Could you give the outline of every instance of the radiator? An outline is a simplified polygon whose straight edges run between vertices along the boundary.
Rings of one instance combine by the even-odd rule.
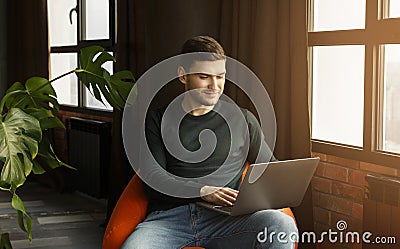
[[[77,169],[70,174],[69,183],[73,190],[76,190],[97,198],[101,198],[106,197],[108,188],[108,173],[110,161],[111,147],[111,123],[108,122],[72,117],[66,120],[68,139],[68,160],[69,164]]]
[[[382,176],[368,174],[366,177],[368,184],[367,190],[363,206],[363,230],[371,232],[374,235],[370,238],[378,236],[385,237],[395,236],[396,244],[384,244],[363,243],[363,249],[376,248],[399,248],[400,236],[400,179]]]

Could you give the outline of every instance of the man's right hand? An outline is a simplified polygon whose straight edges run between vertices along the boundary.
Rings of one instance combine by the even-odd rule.
[[[226,187],[205,186],[201,188],[200,193],[201,198],[206,201],[217,205],[226,206],[232,206],[236,200],[237,194],[238,196],[239,191]]]

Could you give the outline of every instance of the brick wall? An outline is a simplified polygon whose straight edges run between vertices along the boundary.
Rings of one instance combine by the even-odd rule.
[[[345,231],[354,231],[363,232],[363,200],[367,183],[365,179],[366,174],[371,173],[376,173],[389,176],[400,177],[400,172],[396,169],[360,161],[356,161],[319,153],[313,153],[313,155],[322,158],[319,164],[312,180],[314,223],[315,230],[318,234],[329,229],[336,231],[336,226],[338,221],[345,220],[348,226]],[[362,248],[361,244],[353,243],[345,244],[333,243],[326,243],[317,245],[321,249],[330,248]]]

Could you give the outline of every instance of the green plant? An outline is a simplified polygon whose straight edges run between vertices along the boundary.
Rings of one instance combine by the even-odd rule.
[[[27,177],[31,174],[42,174],[48,169],[52,169],[62,166],[74,169],[60,160],[55,153],[49,139],[41,135],[44,130],[55,128],[65,128],[58,116],[59,105],[55,91],[52,85],[53,82],[70,74],[75,73],[79,79],[91,92],[97,100],[102,101],[101,93],[112,106],[117,109],[122,109],[134,84],[134,79],[131,71],[119,71],[112,75],[101,66],[108,61],[115,62],[115,58],[99,46],[92,46],[81,49],[79,56],[80,67],[51,80],[39,77],[29,78],[25,83],[15,82],[8,90],[0,102],[0,167],[1,171],[0,180],[0,190],[10,192],[12,197],[11,202],[12,206],[17,212],[19,227],[28,234],[28,239],[32,242],[32,223],[22,201],[16,193],[17,188],[23,185]],[[11,246],[8,233],[2,233],[0,228],[0,249],[9,249]]]

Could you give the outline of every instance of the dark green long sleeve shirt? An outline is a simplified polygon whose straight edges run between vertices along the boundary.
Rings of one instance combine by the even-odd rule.
[[[148,213],[158,210],[165,210],[200,200],[200,197],[185,198],[179,197],[180,191],[187,187],[189,192],[199,195],[201,187],[205,185],[222,186],[238,189],[241,181],[241,176],[246,162],[253,163],[267,162],[274,159],[271,151],[266,143],[260,126],[254,115],[246,109],[239,108],[230,103],[220,100],[213,110],[201,116],[195,116],[185,113],[179,103],[173,108],[174,112],[165,114],[167,108],[161,108],[148,112],[145,125],[145,133],[147,144],[152,156],[160,167],[173,175],[193,179],[176,188],[178,197],[168,195],[154,189],[144,182],[143,186],[145,194],[149,197]],[[165,184],[176,183],[176,180],[163,174],[149,170],[146,175],[157,183]],[[219,169],[224,164],[223,172],[209,181],[201,179]],[[154,161],[143,158],[141,164],[144,173]],[[187,150],[176,154],[176,148]]]

